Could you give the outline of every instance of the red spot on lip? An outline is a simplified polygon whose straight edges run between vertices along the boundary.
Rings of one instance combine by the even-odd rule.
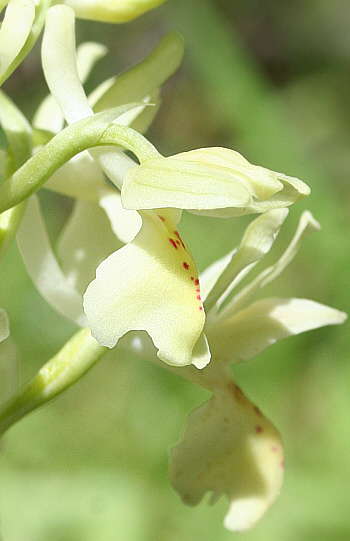
[[[199,285],[199,279],[196,279],[195,281],[195,285]]]
[[[200,311],[203,311],[203,307],[201,305],[199,308]]]
[[[262,433],[263,430],[261,426],[259,425],[255,427],[257,428],[255,429],[257,433]]]
[[[192,275],[191,280],[194,281],[194,277]]]
[[[176,244],[179,245],[181,244],[179,240],[176,240]]]
[[[169,241],[176,250],[178,249],[178,247],[175,241],[171,238],[169,238]]]
[[[201,300],[201,296],[199,295],[197,295],[197,299],[200,300]]]
[[[158,214],[157,216],[161,219],[161,221],[165,222],[166,220],[164,217]]]
[[[189,266],[187,262],[183,262],[183,266],[187,271],[189,268]]]
[[[197,293],[200,293],[200,289],[198,287],[196,290]]]

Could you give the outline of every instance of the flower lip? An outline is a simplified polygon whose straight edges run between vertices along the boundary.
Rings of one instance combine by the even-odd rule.
[[[244,531],[250,529],[261,517],[279,494],[283,479],[283,451],[281,439],[277,430],[263,415],[257,407],[249,401],[232,381],[225,389],[217,390],[211,399],[192,412],[188,418],[186,427],[181,441],[170,450],[170,482],[180,494],[184,502],[189,505],[197,505],[207,491],[212,491],[211,503],[215,503],[225,493],[231,504],[224,524],[230,531]]]
[[[209,360],[209,353],[206,341],[200,338],[204,325],[205,317],[201,298],[197,271],[191,255],[178,233],[176,225],[180,218],[181,212],[175,209],[169,210],[162,209],[157,212],[149,211],[141,213],[143,222],[141,229],[133,241],[110,256],[97,268],[96,279],[88,286],[84,299],[84,307],[92,333],[99,343],[110,348],[114,346],[123,335],[132,330],[146,330],[151,337],[158,351],[158,356],[167,363],[180,366],[193,363],[192,354],[196,344],[200,339],[200,348],[196,348],[197,364],[204,366]]]

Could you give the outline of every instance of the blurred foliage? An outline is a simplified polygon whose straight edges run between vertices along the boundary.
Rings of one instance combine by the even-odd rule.
[[[302,252],[273,286],[273,295],[309,297],[350,313],[349,290],[350,116],[350,4],[344,0],[288,0],[171,0],[125,27],[77,21],[77,41],[93,40],[105,43],[111,52],[97,67],[87,89],[141,59],[167,31],[176,28],[185,36],[187,47],[183,69],[164,87],[162,108],[149,133],[149,138],[165,155],[202,146],[228,146],[242,152],[250,161],[302,178],[312,187],[312,196],[294,207],[274,251],[276,255],[291,236],[302,209],[309,208],[322,225],[322,231],[309,237]],[[0,462],[0,536],[5,541],[224,541],[240,537],[224,530],[221,523],[228,504],[223,499],[212,508],[203,503],[195,509],[186,508],[167,483],[167,450],[179,437],[187,413],[206,398],[205,392],[139,359],[128,358],[121,352],[110,352],[83,380],[52,404],[26,418],[10,430],[2,442]],[[327,328],[277,344],[259,356],[257,360],[235,368],[236,378],[247,394],[273,420],[284,438],[286,457],[286,478],[281,496],[258,526],[244,536],[246,541],[343,541],[350,538],[350,462],[349,323],[341,327]],[[42,302],[30,282],[14,244],[0,269],[0,302],[8,312],[21,359],[22,380],[29,378],[75,330]],[[185,214],[181,227],[200,269],[236,245],[248,219],[212,220]],[[40,66],[40,47],[36,48],[6,84],[6,90],[23,111],[33,112],[47,91]],[[48,216],[54,234],[65,219],[71,205],[63,198],[56,198],[57,214]]]

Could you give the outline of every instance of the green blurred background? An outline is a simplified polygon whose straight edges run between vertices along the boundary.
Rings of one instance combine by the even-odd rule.
[[[77,41],[95,40],[106,44],[111,52],[96,68],[87,88],[142,59],[169,30],[178,29],[186,38],[186,55],[182,68],[163,89],[163,106],[148,135],[164,155],[203,146],[226,146],[242,152],[249,161],[302,178],[313,188],[311,196],[291,209],[290,215],[270,258],[276,258],[292,235],[302,209],[310,209],[323,228],[308,238],[296,260],[265,294],[307,297],[349,312],[350,94],[350,2],[343,0],[169,0],[163,6],[126,25],[119,26],[77,21]],[[221,526],[228,505],[224,497],[212,508],[205,501],[193,510],[184,506],[167,482],[167,450],[179,438],[187,413],[208,397],[206,393],[159,368],[119,352],[110,352],[87,376],[53,403],[27,417],[11,429],[2,442],[0,461],[0,539],[6,541],[221,541],[241,538]],[[339,327],[326,328],[278,343],[251,362],[235,367],[236,378],[247,395],[273,420],[283,436],[286,456],[286,476],[281,496],[256,528],[243,536],[246,541],[347,541],[350,537],[350,402],[349,323]],[[8,311],[13,336],[21,357],[21,380],[27,380],[76,330],[44,304],[28,278],[14,244],[0,269],[0,304]],[[236,245],[248,220],[244,218],[223,221],[184,215],[182,232],[201,269]],[[38,46],[6,84],[6,91],[30,118],[46,91],[40,64]],[[57,214],[48,216],[53,234],[61,227],[70,203],[57,197]]]

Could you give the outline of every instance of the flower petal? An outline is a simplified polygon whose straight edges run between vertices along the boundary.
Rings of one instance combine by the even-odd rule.
[[[156,7],[166,0],[117,0],[64,0],[64,3],[72,7],[74,10],[78,18],[95,20],[96,21],[120,23],[131,21],[144,13]]]
[[[73,198],[99,203],[99,199],[103,194],[112,193],[116,190],[107,184],[104,174],[91,157],[87,151],[78,154],[72,158],[55,172],[45,184],[44,188]]]
[[[63,129],[64,125],[64,117],[61,110],[52,94],[50,94],[43,99],[35,113],[32,124],[34,128],[48,131],[53,133],[57,133]]]
[[[224,523],[226,527],[232,531],[244,531],[251,528],[261,517],[278,495],[283,479],[283,451],[280,437],[276,429],[244,395],[240,389],[232,382],[227,388],[216,392],[212,398],[190,414],[181,442],[170,450],[170,480],[173,486],[180,494],[184,502],[190,505],[198,504],[206,492],[212,491],[212,503],[225,494],[230,502],[230,507]]]
[[[47,235],[45,226],[42,218],[38,201],[36,196],[32,196],[29,200],[17,236],[18,242],[26,268],[36,287],[45,300],[58,312],[81,326],[86,326],[85,315],[83,311],[81,296],[64,275],[55,257]],[[35,231],[35,237],[32,236]]]
[[[33,126],[39,129],[47,130],[56,133],[63,129],[64,123],[64,117],[53,95],[49,94],[40,104],[33,118]],[[80,45],[77,49],[77,55],[76,59],[77,65],[77,71],[82,84],[87,79],[95,63],[107,53],[107,48],[100,44],[92,42],[87,42]]]
[[[309,211],[305,211],[301,216],[297,230],[290,244],[284,253],[275,264],[261,272],[250,284],[245,287],[237,294],[231,300],[217,316],[217,323],[221,322],[230,317],[237,312],[242,309],[259,290],[281,274],[286,267],[293,259],[297,253],[303,241],[309,233],[320,229],[320,225],[313,217]]]
[[[225,270],[230,262],[233,255],[237,250],[236,248],[221,258],[215,261],[200,274],[200,280],[203,300],[205,301],[215,285],[220,276]]]
[[[67,223],[60,236],[56,246],[56,250],[62,271],[69,282],[82,297],[89,283],[94,279],[97,266],[107,257],[122,246],[111,230],[106,214],[103,209],[94,204],[83,201],[77,201]]]
[[[93,111],[86,96],[78,74],[75,51],[75,21],[74,12],[69,6],[57,5],[49,9],[46,19],[45,29],[42,46],[42,63],[45,77],[51,92],[63,113],[69,125],[79,120],[92,115]],[[117,187],[121,186],[126,170],[135,166],[134,162],[120,150],[114,149],[91,149],[90,153],[98,162],[102,169]]]
[[[251,213],[259,213],[276,208],[288,206],[309,193],[309,188],[301,181],[251,164],[235,151],[222,148],[206,148],[183,153],[167,158],[153,158],[146,161],[138,168],[129,172],[123,185],[122,196],[124,208],[137,209],[146,209],[164,207],[173,207],[198,211],[202,214],[223,216],[227,217]]]
[[[192,354],[192,364],[198,369],[202,369],[207,366],[210,361],[211,355],[208,342],[206,335],[202,332],[193,349]]]
[[[176,32],[172,32],[163,38],[156,47],[143,61],[129,69],[114,79],[103,94],[99,98],[94,105],[94,112],[99,112],[112,107],[128,102],[139,102],[151,95],[162,86],[179,67],[183,57],[184,47],[184,41],[181,35]]]
[[[200,294],[197,271],[191,256],[176,230],[176,225],[181,215],[180,211],[163,211],[142,213],[143,226],[133,241],[107,258],[97,269],[96,278],[88,287],[84,300],[84,307],[92,333],[101,345],[112,348],[124,334],[131,330],[147,330],[158,350],[158,357],[169,364],[178,365],[192,364],[192,351],[201,334],[204,324],[204,314]]]
[[[95,64],[108,53],[108,49],[103,45],[99,43],[93,42],[84,42],[77,48],[76,55],[76,60],[79,78],[82,83],[85,83],[89,76]]]
[[[10,0],[7,7],[0,31],[0,78],[5,73],[22,49],[30,33],[35,16],[35,5],[33,0]]]
[[[126,244],[134,239],[134,238],[141,228],[142,222],[141,218],[138,212],[124,209],[121,203],[121,197],[119,192],[115,192],[113,193],[107,193],[103,196],[101,196],[99,201],[100,207],[104,209],[109,219],[112,230],[120,241]]]
[[[205,302],[206,313],[209,313],[210,309],[216,304],[217,310],[230,292],[259,260],[269,252],[284,221],[288,214],[288,209],[282,209],[275,209],[267,212],[255,219],[247,228],[239,247],[232,257],[226,268],[222,273],[218,279]]]
[[[81,119],[94,114],[89,104],[79,78],[76,62],[75,43],[75,21],[74,12],[68,7],[61,5],[56,5],[49,9],[47,13],[42,48],[42,62],[43,68],[50,90],[63,112],[68,123],[73,123]]]
[[[26,118],[8,96],[1,91],[0,94],[0,121],[2,128],[5,133],[10,149],[10,153],[14,159],[16,168],[20,167],[31,155],[32,149],[32,129]]]
[[[129,100],[133,102],[146,102],[155,106],[131,111],[125,115],[123,119],[119,118],[118,122],[123,121],[124,125],[130,126],[140,133],[145,133],[153,120],[160,106],[160,88],[178,68],[183,58],[184,46],[184,39],[176,32],[172,32],[163,38],[156,47],[143,61],[129,69],[120,75],[102,83],[89,97],[89,102],[93,104],[94,113],[113,107],[117,104],[122,104]]]
[[[226,363],[249,360],[277,341],[284,338],[324,326],[343,323],[347,316],[342,312],[310,300],[293,298],[289,299],[270,298],[260,300],[250,305],[219,324],[210,326],[206,330],[212,354],[216,358]]]

